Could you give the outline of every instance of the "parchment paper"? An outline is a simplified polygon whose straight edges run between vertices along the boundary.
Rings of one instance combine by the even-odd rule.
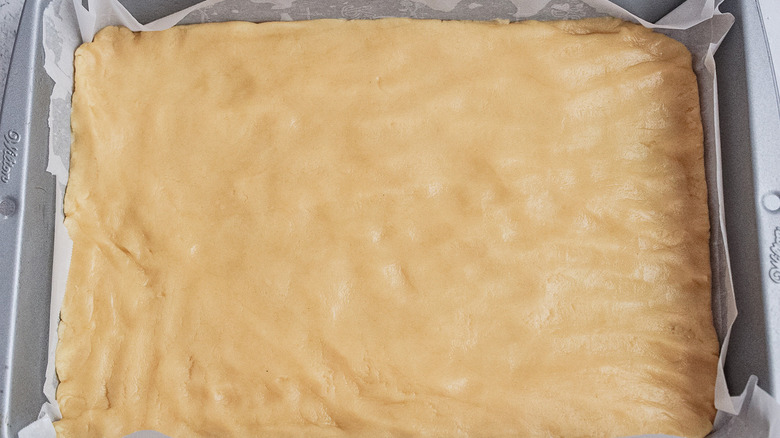
[[[38,420],[19,433],[20,438],[36,437],[55,438],[52,421],[61,418],[55,397],[57,382],[54,366],[54,354],[57,342],[57,329],[72,245],[63,223],[62,200],[67,179],[70,147],[70,103],[73,80],[73,52],[82,41],[91,41],[96,32],[106,26],[121,24],[135,31],[163,30],[177,24],[238,20],[253,21],[282,21],[326,18],[369,19],[388,17],[488,20],[503,19],[514,21],[526,19],[549,20],[572,19],[608,15],[639,23],[678,40],[687,46],[692,53],[698,80],[705,137],[705,163],[708,187],[711,228],[712,310],[721,348],[715,392],[715,404],[718,410],[712,438],[739,438],[780,437],[780,405],[756,385],[756,378],[751,378],[741,396],[730,397],[723,370],[731,327],[737,314],[728,256],[724,220],[719,129],[714,53],[734,20],[731,15],[719,12],[718,6],[722,0],[689,0],[655,24],[644,21],[607,0],[404,0],[389,2],[378,2],[367,0],[208,0],[143,26],[116,0],[89,0],[89,10],[83,7],[80,0],[54,0],[44,13],[44,31],[45,69],[55,82],[51,98],[49,121],[50,131],[48,171],[57,178],[57,201],[48,364],[43,392],[49,401],[43,406]],[[162,435],[146,432],[131,435],[136,438]]]

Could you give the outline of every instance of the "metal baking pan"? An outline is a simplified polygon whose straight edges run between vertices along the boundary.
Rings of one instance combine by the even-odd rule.
[[[775,204],[780,194],[780,114],[770,56],[757,0],[727,0],[721,9],[736,16],[736,23],[716,54],[718,78],[726,222],[739,316],[733,328],[726,366],[727,379],[732,393],[740,392],[751,374],[758,376],[760,386],[776,396],[780,396],[780,206]],[[45,399],[41,391],[46,364],[55,200],[54,179],[47,171],[48,110],[52,84],[43,67],[42,14],[50,0],[27,0],[21,18],[0,115],[0,144],[3,159],[0,175],[0,362],[0,437],[15,437],[19,430],[35,419]],[[196,2],[192,0],[157,2],[149,0],[126,0],[122,3],[142,22],[148,22]],[[628,10],[650,21],[655,21],[679,5],[682,0],[615,0]]]

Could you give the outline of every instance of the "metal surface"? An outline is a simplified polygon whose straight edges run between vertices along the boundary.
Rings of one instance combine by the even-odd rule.
[[[721,118],[724,190],[727,233],[739,314],[733,329],[726,370],[732,392],[741,390],[751,374],[758,376],[760,386],[776,396],[780,396],[780,283],[780,278],[771,278],[780,263],[780,213],[767,208],[763,205],[767,196],[780,191],[780,117],[771,61],[758,4],[755,0],[725,2],[723,10],[733,13],[737,21],[716,54]]]
[[[43,69],[43,54],[40,43],[43,1],[28,1],[25,6],[11,62],[0,120],[0,144],[2,148],[2,171],[0,175],[0,198],[5,204],[3,213],[9,213],[0,219],[0,358],[2,362],[0,369],[0,413],[2,421],[0,436],[15,436],[17,431],[35,418],[44,398],[41,392],[46,359],[52,248],[54,203],[54,180],[45,172],[48,136],[47,117],[51,84]]]
[[[774,263],[780,264],[780,242],[772,246],[780,229],[780,211],[773,207],[780,192],[780,115],[776,91],[772,82],[770,61],[756,0],[727,0],[723,8],[736,15],[737,21],[716,56],[719,79],[726,219],[739,315],[733,331],[726,372],[732,393],[740,392],[750,374],[758,375],[762,387],[776,395],[780,394],[780,284],[773,282]],[[49,0],[28,0],[23,11],[0,117],[0,139],[5,167],[0,175],[0,363],[0,437],[11,437],[35,418],[44,399],[41,391],[46,363],[54,204],[54,179],[46,172],[48,99],[52,84],[44,71],[41,43],[42,12]],[[168,3],[149,0],[121,0],[144,23],[193,3],[198,0],[174,0]],[[681,0],[615,0],[623,7],[653,22],[676,6]]]
[[[24,3],[24,0],[0,0],[0,102],[2,102],[6,75],[7,75],[8,67],[18,26],[19,20]]]

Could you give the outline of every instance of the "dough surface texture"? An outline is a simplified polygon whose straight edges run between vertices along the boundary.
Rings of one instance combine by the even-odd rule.
[[[77,50],[71,169],[64,206],[73,252],[57,347],[58,401],[64,418],[55,424],[60,437],[118,437],[147,428],[175,437],[312,436],[432,436],[613,437],[645,433],[703,437],[711,428],[718,345],[710,305],[709,227],[698,92],[689,52],[680,43],[636,25],[605,18],[569,22],[479,23],[399,19],[191,25],[141,34],[110,26]]]

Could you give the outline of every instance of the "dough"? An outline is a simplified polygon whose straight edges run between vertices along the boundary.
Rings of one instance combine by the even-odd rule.
[[[611,437],[652,432],[702,438],[711,428],[718,345],[710,307],[709,227],[697,85],[688,51],[677,42],[639,26],[608,18],[568,22],[482,23],[408,20],[203,24],[141,34],[111,26],[77,50],[71,170],[65,203],[66,224],[74,244],[56,357],[62,420],[55,424],[60,437],[119,437],[137,430],[154,429],[174,437],[325,436],[442,436]]]

